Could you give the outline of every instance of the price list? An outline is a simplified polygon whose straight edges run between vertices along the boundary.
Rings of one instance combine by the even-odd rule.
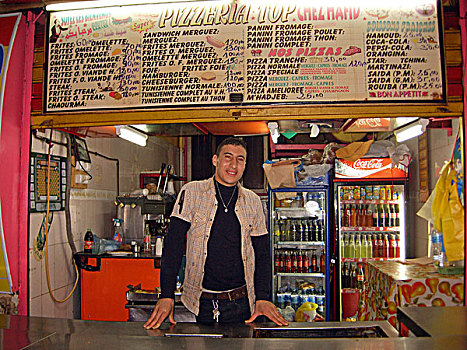
[[[213,1],[208,5],[185,3],[169,5],[144,5],[50,13],[46,86],[46,112],[95,109],[228,105],[237,104],[250,105],[274,103],[395,102],[441,102],[445,100],[442,60],[442,48],[440,44],[437,1],[427,0],[423,4],[407,2],[398,7],[368,7],[331,1],[327,5],[318,5],[315,1],[305,5],[301,2],[262,4],[239,1],[233,4]]]

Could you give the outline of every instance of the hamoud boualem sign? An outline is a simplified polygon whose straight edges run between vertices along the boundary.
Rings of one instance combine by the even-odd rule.
[[[145,5],[54,12],[49,15],[45,112],[82,110],[195,106],[319,103],[445,103],[442,42],[440,34],[440,4],[433,0],[371,2],[371,7],[336,0],[291,2],[216,1]]]

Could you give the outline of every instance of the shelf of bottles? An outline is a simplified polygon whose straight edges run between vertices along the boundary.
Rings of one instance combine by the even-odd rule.
[[[349,186],[339,186],[338,191],[339,210],[338,214],[340,259],[341,289],[348,288],[360,288],[361,298],[364,298],[365,290],[364,290],[367,267],[366,263],[370,261],[380,261],[396,259],[400,258],[402,219],[400,215],[400,206],[403,201],[403,185],[371,185],[366,186],[357,185]]]
[[[301,304],[308,301],[318,304],[318,312],[326,318],[325,307],[325,279],[326,275],[325,232],[326,223],[325,202],[325,191],[319,190],[297,192],[295,197],[279,201],[276,194],[274,194],[274,203],[272,207],[273,241],[274,290],[273,299],[277,306],[284,310],[288,305],[296,311]]]

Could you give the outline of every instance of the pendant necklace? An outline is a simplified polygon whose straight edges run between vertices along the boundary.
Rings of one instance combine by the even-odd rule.
[[[230,204],[231,200],[232,200],[236,190],[237,186],[235,184],[235,187],[229,200],[227,204],[227,206],[224,202],[222,195],[218,186],[217,181],[214,180],[215,184],[219,194],[219,196],[221,200],[222,204],[224,208],[225,213],[229,212],[228,211],[228,207]]]

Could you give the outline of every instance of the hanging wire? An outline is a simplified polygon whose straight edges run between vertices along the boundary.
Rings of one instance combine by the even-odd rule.
[[[72,289],[70,293],[64,299],[60,300],[54,296],[51,288],[49,272],[48,247],[48,241],[49,225],[48,220],[46,220],[45,239],[45,253],[46,271],[46,275],[48,290],[51,297],[55,302],[59,303],[63,303],[71,297],[77,286],[79,278],[79,273],[78,268],[73,258],[72,260],[75,268],[76,276],[76,280]],[[46,206],[46,217],[49,218],[50,206],[50,162],[51,158],[52,138],[53,129],[51,128],[49,141],[48,148],[47,175],[46,180],[47,181],[46,188],[47,205]]]

